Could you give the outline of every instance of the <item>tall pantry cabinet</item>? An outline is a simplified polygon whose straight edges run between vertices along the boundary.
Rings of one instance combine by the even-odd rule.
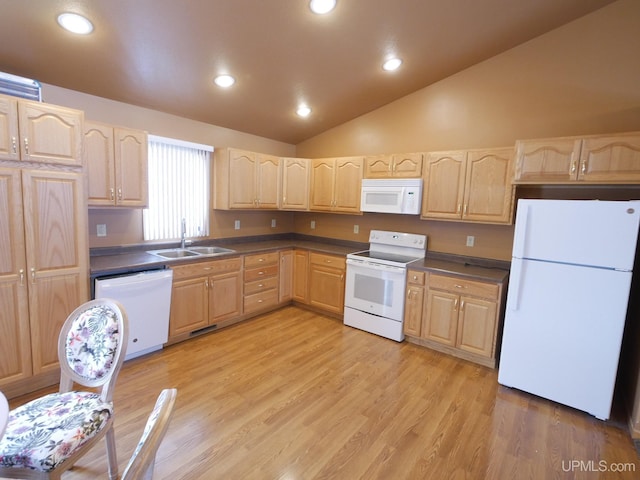
[[[57,357],[57,339],[62,325],[71,311],[89,298],[88,271],[87,214],[82,157],[82,133],[83,113],[79,111],[0,95],[0,333],[0,389],[10,397],[54,383],[60,378]]]

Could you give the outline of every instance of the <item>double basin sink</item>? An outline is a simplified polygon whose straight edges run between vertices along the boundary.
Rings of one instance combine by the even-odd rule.
[[[205,256],[213,256],[231,253],[235,253],[235,250],[216,246],[193,246],[195,247],[183,248],[177,248],[147,251],[147,253],[152,254],[167,259],[176,259]]]

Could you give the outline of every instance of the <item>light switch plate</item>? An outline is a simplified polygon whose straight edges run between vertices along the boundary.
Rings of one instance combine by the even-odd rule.
[[[106,237],[107,235],[107,231],[106,224],[97,224],[97,237]]]

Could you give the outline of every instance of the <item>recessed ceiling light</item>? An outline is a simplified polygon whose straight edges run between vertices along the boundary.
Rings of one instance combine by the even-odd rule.
[[[311,114],[311,110],[308,106],[304,105],[300,105],[297,109],[296,114],[297,112],[297,115],[304,118],[309,116]]]
[[[62,13],[56,18],[60,26],[73,33],[85,35],[91,33],[93,30],[93,24],[86,18],[78,14],[72,13]]]
[[[310,8],[314,13],[319,14],[327,14],[335,8],[336,4],[336,0],[310,0]]]
[[[225,88],[227,88],[231,86],[235,83],[235,78],[230,75],[225,74],[217,76],[214,80],[214,82],[219,86]]]
[[[398,58],[393,58],[386,60],[383,65],[382,68],[387,71],[394,71],[398,69],[402,63],[402,60]]]

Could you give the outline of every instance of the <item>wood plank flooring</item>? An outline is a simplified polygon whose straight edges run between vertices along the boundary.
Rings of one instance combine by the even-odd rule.
[[[116,385],[116,435],[121,472],[133,450],[160,389],[173,386],[179,390],[174,417],[156,459],[155,479],[279,479],[284,480],[321,479],[640,479],[640,461],[622,420],[602,422],[586,414],[497,384],[497,372],[405,342],[401,344],[344,326],[339,321],[291,306],[246,322],[166,348],[160,352],[126,362]],[[62,478],[69,480],[107,479],[104,445],[99,444]],[[22,397],[11,402],[12,408],[31,397]]]

